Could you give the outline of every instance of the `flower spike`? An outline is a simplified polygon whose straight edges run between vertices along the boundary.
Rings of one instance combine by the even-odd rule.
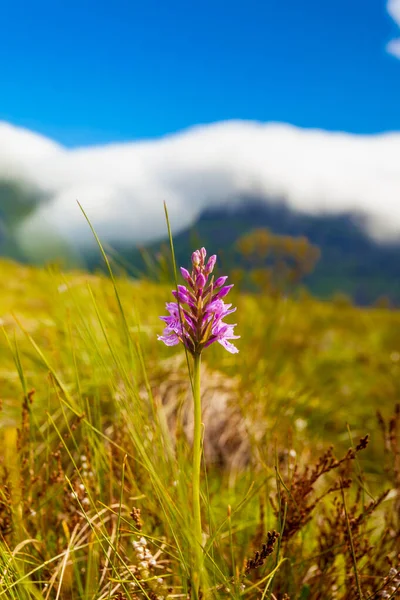
[[[178,290],[173,290],[172,293],[178,302],[171,302],[166,305],[169,315],[161,318],[167,324],[162,335],[157,338],[168,346],[172,346],[181,343],[187,348],[192,355],[199,356],[203,349],[215,342],[219,343],[231,353],[237,353],[238,349],[229,341],[241,337],[234,335],[234,325],[226,324],[222,319],[236,310],[222,300],[229,292],[234,285],[224,285],[227,280],[226,276],[219,277],[213,285],[213,276],[207,288],[208,280],[215,266],[217,258],[214,254],[205,262],[207,253],[204,247],[192,253],[192,273],[181,266],[181,274],[190,287],[178,285]]]

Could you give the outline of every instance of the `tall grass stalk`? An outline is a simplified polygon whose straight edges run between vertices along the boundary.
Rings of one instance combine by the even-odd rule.
[[[196,354],[194,358],[193,383],[194,415],[193,457],[193,515],[195,538],[195,563],[193,580],[195,585],[195,594],[197,599],[199,596],[199,586],[204,583],[203,571],[202,525],[201,519],[200,486],[202,446],[202,423],[201,390],[200,385],[201,379],[200,375],[201,365],[201,354]]]

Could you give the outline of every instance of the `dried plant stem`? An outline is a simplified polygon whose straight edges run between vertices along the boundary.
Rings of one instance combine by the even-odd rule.
[[[194,357],[193,382],[194,414],[193,458],[193,516],[195,539],[194,566],[194,571],[193,576],[195,592],[195,597],[199,598],[199,589],[203,579],[203,560],[202,537],[201,509],[200,502],[200,480],[201,466],[202,444],[202,413],[201,404],[200,379],[201,355],[197,353]]]
[[[348,514],[345,497],[343,486],[341,483],[341,490],[343,505],[345,513],[347,527],[348,531],[350,546],[354,569],[355,576],[358,595],[360,600],[364,599],[363,598],[359,576],[357,566],[357,561],[353,541],[352,533]]]

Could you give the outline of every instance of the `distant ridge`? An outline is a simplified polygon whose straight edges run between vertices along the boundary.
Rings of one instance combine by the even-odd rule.
[[[351,296],[356,303],[363,305],[372,303],[382,296],[387,296],[394,304],[400,304],[400,241],[385,243],[378,242],[370,237],[363,226],[362,217],[349,213],[336,215],[328,214],[308,215],[293,210],[280,201],[268,205],[253,198],[244,198],[242,203],[205,210],[193,226],[175,236],[174,240],[177,259],[180,264],[187,264],[187,258],[195,245],[200,243],[206,246],[210,251],[219,253],[226,269],[240,264],[240,257],[235,245],[240,236],[256,228],[265,227],[277,234],[295,236],[304,236],[321,249],[321,257],[314,272],[304,281],[311,292],[320,297],[330,297],[339,291]],[[119,250],[124,257],[137,262],[137,253],[127,252],[127,248],[120,247]],[[154,252],[161,244],[151,244],[148,248]]]

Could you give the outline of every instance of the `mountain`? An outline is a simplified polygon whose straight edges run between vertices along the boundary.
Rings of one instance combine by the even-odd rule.
[[[342,292],[351,296],[357,304],[363,305],[372,303],[382,296],[388,297],[393,303],[400,304],[400,242],[382,243],[370,238],[360,217],[349,213],[337,215],[327,214],[310,215],[294,211],[282,203],[265,204],[253,199],[245,199],[240,206],[218,208],[205,211],[192,227],[174,236],[175,253],[178,265],[187,265],[190,254],[194,247],[202,244],[211,252],[218,253],[220,266],[228,271],[243,264],[243,259],[237,248],[236,243],[241,236],[257,228],[267,228],[275,234],[297,237],[304,236],[313,244],[319,247],[322,255],[312,274],[305,278],[304,283],[318,297],[329,297],[338,292]],[[112,245],[123,261],[141,269],[145,268],[139,251],[116,243]],[[164,240],[146,247],[150,254],[156,254],[169,240]],[[92,256],[89,261],[91,267],[97,266],[97,260]]]
[[[25,188],[18,182],[11,180],[0,180],[0,256],[9,256],[21,261],[23,260],[23,255],[15,233],[15,230],[19,223],[34,209],[36,200],[35,194]]]

